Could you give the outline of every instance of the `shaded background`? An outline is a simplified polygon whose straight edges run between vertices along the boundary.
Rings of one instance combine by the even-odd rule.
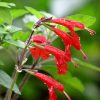
[[[99,67],[100,65],[100,33],[99,35],[100,29],[100,22],[100,15],[99,11],[100,7],[100,0],[0,0],[1,1],[3,1],[15,3],[17,8],[24,8],[24,6],[30,6],[38,10],[42,11],[46,11],[51,13],[58,17],[62,17],[75,14],[82,14],[89,15],[95,17],[96,17],[96,22],[92,27],[91,25],[91,29],[95,30],[97,34],[96,35],[92,37],[85,31],[80,31],[78,32],[80,37],[81,37],[81,43],[84,50],[88,56],[88,60],[87,62],[91,63]],[[100,73],[97,72],[84,67],[79,67],[78,69],[73,71],[73,75],[79,77],[85,86],[85,90],[84,93],[81,93],[76,90],[72,90],[68,88],[68,93],[71,95],[72,99],[73,100],[100,100],[100,79],[99,77]],[[34,77],[31,77],[30,81],[26,84],[19,99],[20,100],[48,100],[48,91],[45,85],[40,81]],[[1,56],[4,63],[5,61],[5,65],[1,67],[10,75],[12,75],[12,71],[13,71],[15,62],[15,55],[14,57],[15,51],[14,53],[15,48],[11,48],[2,51],[1,49],[0,54],[0,58]],[[77,51],[73,49],[72,48],[73,56],[74,58],[74,56],[83,60],[81,54]],[[54,44],[60,48],[64,48],[60,39],[56,39],[58,40]],[[58,100],[66,100],[66,99],[63,94],[56,91],[58,95]],[[22,26],[21,22],[20,24],[21,17],[14,22],[18,26]],[[2,97],[5,93],[5,89],[6,90],[3,86],[0,90]],[[24,73],[23,72],[19,78],[18,83],[19,83],[21,79],[24,75]]]

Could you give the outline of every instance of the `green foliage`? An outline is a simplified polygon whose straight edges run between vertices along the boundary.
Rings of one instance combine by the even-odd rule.
[[[26,7],[28,6],[25,7],[26,9],[27,10],[32,14],[36,16],[38,18],[40,18],[44,16],[41,12],[38,11],[31,7]]]
[[[93,70],[98,71],[100,71],[100,68],[95,66],[95,65],[90,64],[80,60],[76,58],[73,59],[80,65],[84,67],[86,67]]]
[[[25,29],[25,32],[21,29],[23,28],[16,27],[11,23],[15,21],[15,20],[17,21],[18,19],[22,20],[23,16],[24,15],[29,13],[33,15],[38,19],[44,16],[48,17],[52,17],[55,18],[55,16],[51,14],[44,11],[39,11],[31,7],[25,6],[25,9],[16,9],[18,8],[12,9],[7,9],[10,8],[13,6],[16,6],[12,3],[0,2],[0,40],[1,38],[1,37],[5,36],[1,45],[4,43],[5,44],[7,44],[18,47],[19,48],[25,48],[25,43],[23,41],[27,40],[27,39],[29,36],[30,31],[33,27],[33,25],[36,21],[35,19],[34,22],[29,22],[24,24],[25,28],[27,27],[30,30]],[[48,62],[45,64],[43,64],[43,67],[40,67],[45,71],[46,71],[52,75],[55,79],[59,81],[63,84],[64,84],[65,89],[69,88],[74,89],[82,93],[84,92],[84,86],[82,82],[79,78],[75,77],[72,76],[71,72],[67,72],[67,74],[65,75],[58,75],[57,73],[57,69],[55,65],[54,67],[54,62]],[[89,26],[93,25],[96,20],[95,18],[87,15],[77,14],[78,15],[74,15],[65,17],[66,19],[78,21],[83,23],[86,27],[91,27]],[[12,79],[6,73],[1,70],[0,71],[0,84],[8,88],[10,88],[12,81]],[[52,40],[52,38],[56,38],[57,37],[56,35],[52,35],[51,31],[44,27],[43,27],[35,30],[35,33],[39,33],[44,35],[48,37],[48,39]],[[100,71],[100,68],[97,67],[91,64],[89,64],[80,60],[76,58],[73,59],[80,65],[97,71]],[[20,91],[19,91],[17,86],[16,83],[13,89],[16,93],[20,94]],[[65,31],[70,32],[66,28],[60,25],[57,25],[57,27]],[[57,41],[55,42],[57,42],[55,46],[59,45],[61,43],[62,44],[60,40],[60,43]],[[4,65],[0,60],[0,64],[1,66]],[[80,29],[76,29],[74,30],[78,30]],[[4,25],[4,27],[1,26]]]
[[[7,23],[8,24],[12,24],[12,17],[10,13],[9,9],[1,7],[0,8],[0,24]]]
[[[20,48],[25,48],[25,43],[19,40],[15,41],[12,39],[13,40],[9,39],[11,40],[7,39],[9,40],[4,40],[4,42],[9,44],[12,45],[16,46]]]
[[[15,7],[15,4],[13,3],[1,2],[0,3],[0,7],[4,7],[8,8]]]
[[[11,14],[13,18],[14,19],[15,19],[24,15],[28,13],[29,12],[23,9],[13,9],[12,11],[11,9]]]
[[[4,71],[0,70],[0,85],[5,86],[3,87],[10,88],[11,86],[12,80],[10,76],[6,73]],[[19,90],[17,85],[15,83],[13,90],[15,93],[20,94],[21,94]]]

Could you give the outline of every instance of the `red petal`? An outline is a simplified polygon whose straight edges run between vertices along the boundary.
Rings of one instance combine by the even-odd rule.
[[[67,45],[65,48],[65,58],[67,62],[70,62],[72,57],[71,58],[70,46],[71,45]]]
[[[51,22],[59,24],[64,26],[70,30],[70,27],[74,27],[72,28],[76,27],[81,29],[85,29],[85,27],[82,23],[71,20],[68,20],[64,18],[55,18],[57,19],[52,19]]]
[[[41,43],[43,43],[48,42],[45,37],[40,35],[37,35],[32,37],[32,42]]]
[[[48,52],[45,50],[40,48],[34,47],[35,48],[30,48],[30,51],[33,57],[33,58],[37,59],[41,57],[41,58],[46,59],[49,57],[49,52]]]
[[[56,100],[56,98],[57,98],[53,87],[51,86],[49,89],[49,100]]]
[[[44,47],[44,49],[55,56],[63,56],[64,55],[64,51],[61,50],[55,47],[51,46],[48,46],[48,45]]]
[[[82,49],[81,48],[80,40],[78,38],[74,38],[73,36],[72,41],[72,43],[71,44],[78,50]]]
[[[63,85],[52,78],[51,77],[38,72],[35,72],[34,75],[45,83],[46,83],[47,86],[51,87],[52,85],[52,87],[57,89],[62,92],[64,91],[64,89]]]
[[[52,32],[53,31],[64,41],[65,45],[67,45],[71,43],[71,39],[72,37],[70,35],[63,31],[59,29],[55,28],[51,28]]]
[[[68,51],[68,53],[71,51],[68,50],[69,48],[70,47],[67,48],[66,53],[65,52],[55,47],[51,46],[45,46],[45,50],[47,50],[47,51],[55,56],[55,60],[57,61],[55,61],[58,68],[58,73],[61,74],[65,74],[67,71],[68,70],[66,62],[71,61],[71,56],[69,53],[68,55],[67,52]]]
[[[71,44],[73,46],[77,49],[80,50],[81,48],[80,39],[76,33],[72,30],[71,29],[73,36],[72,38],[70,35],[65,32],[61,30],[56,28],[52,28],[52,29],[64,42],[64,43],[66,46]]]
[[[61,61],[62,60],[58,58],[59,60],[56,59],[56,64],[58,68],[58,74],[67,74],[65,73],[69,70],[68,69],[66,62]],[[62,64],[60,63],[62,62]]]

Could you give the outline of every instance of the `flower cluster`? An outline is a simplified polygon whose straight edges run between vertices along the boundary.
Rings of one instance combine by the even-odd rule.
[[[45,38],[47,37],[40,35],[36,35],[32,37],[31,42],[33,42],[37,44],[35,45],[29,49],[30,51],[30,52],[35,59],[41,58],[45,59],[44,60],[49,58],[51,54],[53,55],[55,59],[55,63],[57,67],[58,71],[58,74],[66,74],[67,70],[68,72],[68,67],[67,63],[70,62],[72,62],[77,68],[77,63],[73,60],[71,55],[70,48],[72,46],[78,50],[81,51],[85,59],[87,58],[87,57],[83,51],[81,47],[80,41],[80,37],[78,35],[75,31],[75,30],[73,29],[78,28],[83,30],[84,29],[89,31],[91,35],[94,35],[95,32],[92,30],[85,27],[82,23],[71,20],[68,20],[64,18],[46,18],[44,17],[40,19],[35,25],[36,28],[41,26],[42,25],[43,25],[48,28],[61,38],[64,43],[65,47],[65,50],[63,51],[53,46],[51,46],[52,43]],[[56,96],[54,90],[54,88],[58,89],[59,91],[64,92],[64,88],[63,85],[56,81],[50,77],[41,73],[37,72],[33,72],[35,73],[31,73],[35,76],[41,80],[48,86],[49,90],[50,100],[56,100]],[[66,27],[71,33],[71,35],[66,32],[55,27],[50,24],[47,23],[53,23],[62,25]],[[69,96],[67,94],[68,99],[70,100]]]

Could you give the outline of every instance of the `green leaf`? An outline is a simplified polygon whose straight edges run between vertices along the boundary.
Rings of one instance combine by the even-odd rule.
[[[5,40],[3,41],[9,44],[13,45],[20,48],[25,48],[25,43],[19,40],[16,41],[11,39],[9,40]]]
[[[95,65],[90,64],[80,60],[76,58],[73,59],[80,65],[91,69],[92,69],[96,71],[100,71],[100,68],[95,66]]]
[[[57,69],[56,66],[44,66],[41,68],[51,74],[54,78],[54,79],[58,80],[63,84],[65,88],[69,88],[67,87],[73,88],[79,91],[79,92],[83,92],[84,90],[84,86],[81,81],[77,78],[72,76],[70,72],[67,72],[66,75],[60,75],[57,73]]]
[[[14,19],[15,19],[24,15],[28,13],[29,12],[23,9],[13,9],[12,11],[11,9],[11,14],[13,18]]]
[[[15,4],[13,3],[1,2],[0,1],[0,6],[3,7],[9,8],[14,7],[15,7]]]
[[[0,85],[2,85],[7,88],[10,88],[11,86],[12,80],[10,76],[6,73],[4,71],[0,70]],[[13,90],[15,93],[20,94],[21,94],[19,90],[17,85],[15,83]]]
[[[44,11],[40,11],[42,14],[48,18],[50,17],[57,18],[55,16],[50,13]]]
[[[12,25],[7,25],[9,26],[5,26],[5,30],[10,33],[14,33],[22,30],[23,29]]]
[[[16,27],[12,25],[8,25],[6,26],[0,27],[0,34],[2,35],[3,34],[7,34],[12,33],[10,34],[18,32],[22,30],[22,28]]]
[[[13,34],[12,38],[15,40],[19,40],[23,41],[27,40],[28,36],[29,38],[30,33],[26,32],[24,32],[20,31],[22,32],[18,32],[14,34]]]
[[[12,24],[12,17],[10,13],[9,9],[1,7],[0,8],[0,24],[7,23],[8,24]]]
[[[78,78],[74,77],[73,77],[71,78],[70,78],[66,81],[64,82],[67,84],[72,87],[73,87],[81,92],[84,92],[84,87],[82,83]]]
[[[6,30],[4,28],[0,27],[0,34],[7,34]]]
[[[70,20],[73,20],[81,22],[87,27],[88,27],[94,24],[96,20],[96,18],[91,16],[80,14],[76,14],[78,15],[67,16],[66,18]]]
[[[44,16],[41,12],[38,11],[31,7],[25,6],[26,11],[27,10],[38,18],[40,18]]]

